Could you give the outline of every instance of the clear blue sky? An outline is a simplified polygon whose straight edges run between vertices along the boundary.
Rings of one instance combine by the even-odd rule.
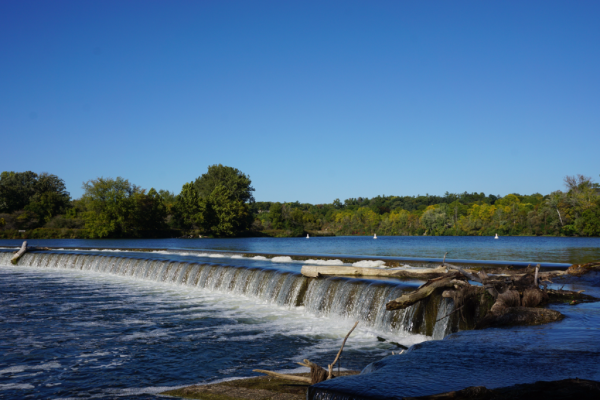
[[[179,192],[182,185],[206,172],[208,165],[219,163],[235,167],[250,175],[259,201],[294,201],[324,203],[339,198],[473,191],[495,194],[549,192],[562,188],[562,177],[579,173],[597,178],[600,170],[600,1],[217,1],[0,1],[0,170],[50,172],[64,179],[74,199],[82,195],[81,182],[98,177],[123,177],[140,186]]]

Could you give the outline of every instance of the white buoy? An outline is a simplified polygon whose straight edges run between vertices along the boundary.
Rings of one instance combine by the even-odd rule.
[[[308,233],[306,237],[308,240],[310,237]]]
[[[376,239],[377,239],[377,235],[375,233],[373,238]]]
[[[499,239],[497,232],[494,239]]]

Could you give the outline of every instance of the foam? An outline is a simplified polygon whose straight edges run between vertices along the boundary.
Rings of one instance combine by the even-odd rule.
[[[0,390],[22,390],[33,389],[36,387],[30,384],[18,384],[14,383],[16,384],[6,384],[0,385]]]
[[[274,257],[270,260],[273,262],[284,262],[289,263],[294,262],[291,257],[287,256],[277,256],[279,257]]]
[[[0,371],[0,375],[9,374],[14,374],[23,372],[27,370],[48,370],[60,368],[61,364],[57,362],[53,361],[37,365],[30,366],[24,365],[20,365],[14,366],[1,370]]]
[[[344,263],[340,260],[339,259],[327,260],[317,259],[319,260],[310,259],[303,262],[307,264],[320,265],[344,265]]]
[[[61,365],[59,362],[51,361],[53,362],[49,362],[41,364],[37,366],[30,367],[30,369],[37,370],[45,370],[56,369],[61,367]]]
[[[352,266],[357,267],[379,268],[384,268],[385,266],[385,262],[380,260],[370,261],[372,260],[362,260],[352,264]]]
[[[10,374],[19,373],[25,371],[27,368],[27,366],[20,365],[18,366],[14,366],[4,369],[0,370],[0,375],[6,374]]]

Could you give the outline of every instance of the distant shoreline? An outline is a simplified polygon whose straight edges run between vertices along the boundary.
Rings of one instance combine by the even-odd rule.
[[[101,239],[88,236],[86,229],[69,229],[35,228],[24,232],[17,230],[0,230],[0,239]],[[373,235],[365,233],[354,234],[326,231],[304,231],[300,234],[295,234],[291,231],[283,230],[265,230],[261,231],[251,231],[236,237],[241,238],[261,237],[282,238],[306,237],[307,233],[311,237],[363,236],[368,237]],[[201,234],[197,232],[184,232],[174,229],[170,230],[151,232],[144,232],[140,236],[112,237],[100,238],[103,239],[157,239],[180,238],[200,238]],[[414,237],[427,236],[449,237],[451,236],[476,237],[491,236],[489,235],[455,235],[451,234],[445,235],[412,235],[379,235],[379,237],[391,236],[395,237],[406,236]],[[521,234],[517,235],[502,235],[513,237],[599,237],[599,236],[577,236],[555,235],[536,235]],[[219,238],[205,235],[202,235],[202,238]]]

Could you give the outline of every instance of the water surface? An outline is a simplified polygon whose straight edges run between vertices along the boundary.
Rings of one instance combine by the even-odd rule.
[[[393,236],[383,236],[376,239],[365,236],[350,236],[344,237],[284,238],[195,239],[105,239],[101,240],[63,239],[30,239],[29,244],[42,246],[136,248],[156,248],[207,250],[240,251],[263,253],[282,253],[375,256],[441,258],[448,251],[448,258],[457,259],[564,263],[582,263],[600,260],[600,238],[548,237],[501,237],[497,240],[492,237],[449,236],[441,237]],[[0,246],[19,246],[23,240],[0,240]]]

